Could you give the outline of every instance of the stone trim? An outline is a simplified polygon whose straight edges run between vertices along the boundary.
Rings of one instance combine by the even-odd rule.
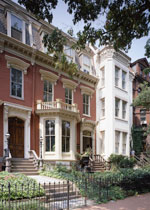
[[[43,81],[44,80],[48,80],[53,83],[56,83],[59,78],[59,76],[49,71],[44,70],[40,69],[39,71],[41,75],[41,80]]]
[[[82,96],[83,94],[90,95],[92,98],[92,96],[94,92],[94,90],[88,87],[84,86],[80,86]]]
[[[75,82],[68,79],[63,78],[61,79],[63,83],[63,87],[65,88],[69,88],[70,89],[75,90],[78,84]]]
[[[5,58],[7,61],[7,68],[15,68],[16,69],[21,70],[25,73],[23,74],[27,74],[27,70],[30,65],[30,64],[25,62],[18,58],[6,55],[5,54]]]
[[[94,131],[97,125],[97,122],[92,120],[87,120],[86,118],[82,118],[81,123],[81,131],[88,130],[92,132]]]

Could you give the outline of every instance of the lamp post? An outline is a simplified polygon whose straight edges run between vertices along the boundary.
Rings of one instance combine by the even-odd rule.
[[[8,132],[5,134],[6,138],[5,142],[6,142],[5,155],[7,158],[9,155],[9,148],[8,144],[10,136],[10,134]]]
[[[42,171],[43,167],[42,153],[42,151],[43,139],[41,135],[40,137],[40,171]]]

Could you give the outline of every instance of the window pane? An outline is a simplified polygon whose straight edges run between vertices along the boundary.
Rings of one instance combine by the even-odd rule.
[[[50,137],[48,136],[46,136],[46,151],[50,151]]]
[[[13,96],[20,97],[21,99],[22,95],[22,71],[18,70],[12,68],[11,71],[11,95]]]
[[[62,137],[62,152],[65,152],[65,137]]]
[[[48,120],[46,120],[45,124],[46,122],[45,132],[46,130],[45,134],[48,135],[49,135],[49,127],[50,121]]]
[[[69,152],[70,150],[70,122],[64,121],[62,121],[62,152]]]
[[[70,138],[68,136],[66,139],[66,152],[69,152],[70,150]]]
[[[29,28],[29,24],[26,23],[25,26],[25,32],[26,44],[30,45],[30,39]]]
[[[46,102],[51,102],[53,99],[53,86],[50,81],[44,80],[44,89],[43,100]]]
[[[15,16],[13,15],[11,15],[11,36],[18,40],[22,41],[22,20],[21,20]]]
[[[55,136],[52,136],[51,139],[51,151],[53,151],[54,153],[55,149]]]

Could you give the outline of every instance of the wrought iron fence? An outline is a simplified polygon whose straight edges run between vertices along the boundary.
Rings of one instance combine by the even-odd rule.
[[[16,185],[11,186],[11,184],[3,185],[0,184],[0,210],[24,210],[28,209],[37,210],[43,210],[47,209],[54,210],[61,210],[70,209],[81,206],[86,205],[86,198],[80,194],[79,189],[72,182],[68,181],[63,181],[65,182],[54,183],[44,183],[43,185],[39,184],[39,186],[34,185],[29,183],[24,185],[24,184],[19,185],[19,183],[14,184]]]

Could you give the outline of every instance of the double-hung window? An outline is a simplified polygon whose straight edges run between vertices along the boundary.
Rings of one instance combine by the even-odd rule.
[[[88,74],[90,73],[91,63],[91,61],[89,57],[85,55],[83,55],[83,71]]]
[[[68,88],[65,88],[65,103],[70,104],[72,104],[72,89]]]
[[[127,73],[123,71],[122,72],[122,89],[124,89],[125,91],[126,87],[126,75]]]
[[[116,98],[115,99],[115,116],[118,117],[119,117],[120,103],[120,99]]]
[[[11,76],[10,78],[11,82],[10,80],[11,84],[11,96],[13,96],[19,98],[23,98],[23,75],[22,71],[12,68],[11,69]]]
[[[53,100],[53,85],[50,81],[46,80],[44,80],[44,102],[52,102]]]
[[[12,14],[8,17],[10,17],[10,30],[8,27],[8,34],[12,37],[28,45],[30,45],[30,37],[29,28],[29,24],[22,20],[16,16]]]
[[[83,114],[88,115],[90,115],[90,96],[85,94],[83,94]]]
[[[122,101],[122,119],[126,119],[126,111],[127,107],[127,103],[128,102]]]
[[[120,132],[119,131],[115,131],[115,153],[118,154],[119,152],[120,136]]]
[[[117,86],[118,88],[119,84],[119,68],[117,67],[115,67],[115,86]]]
[[[105,115],[105,98],[101,99],[101,117],[104,117]]]
[[[45,151],[48,152],[54,152],[55,150],[55,121],[53,120],[46,120],[45,123]]]
[[[127,137],[127,133],[123,132],[122,135],[122,152],[125,156],[126,152],[126,147]]]
[[[66,56],[68,62],[73,62],[75,54],[75,51],[69,46],[64,46],[64,52]]]
[[[70,152],[70,122],[66,121],[63,120],[62,123],[62,152]]]
[[[101,83],[101,87],[104,87],[105,85],[105,71],[104,66],[103,69],[102,67],[100,71]]]

